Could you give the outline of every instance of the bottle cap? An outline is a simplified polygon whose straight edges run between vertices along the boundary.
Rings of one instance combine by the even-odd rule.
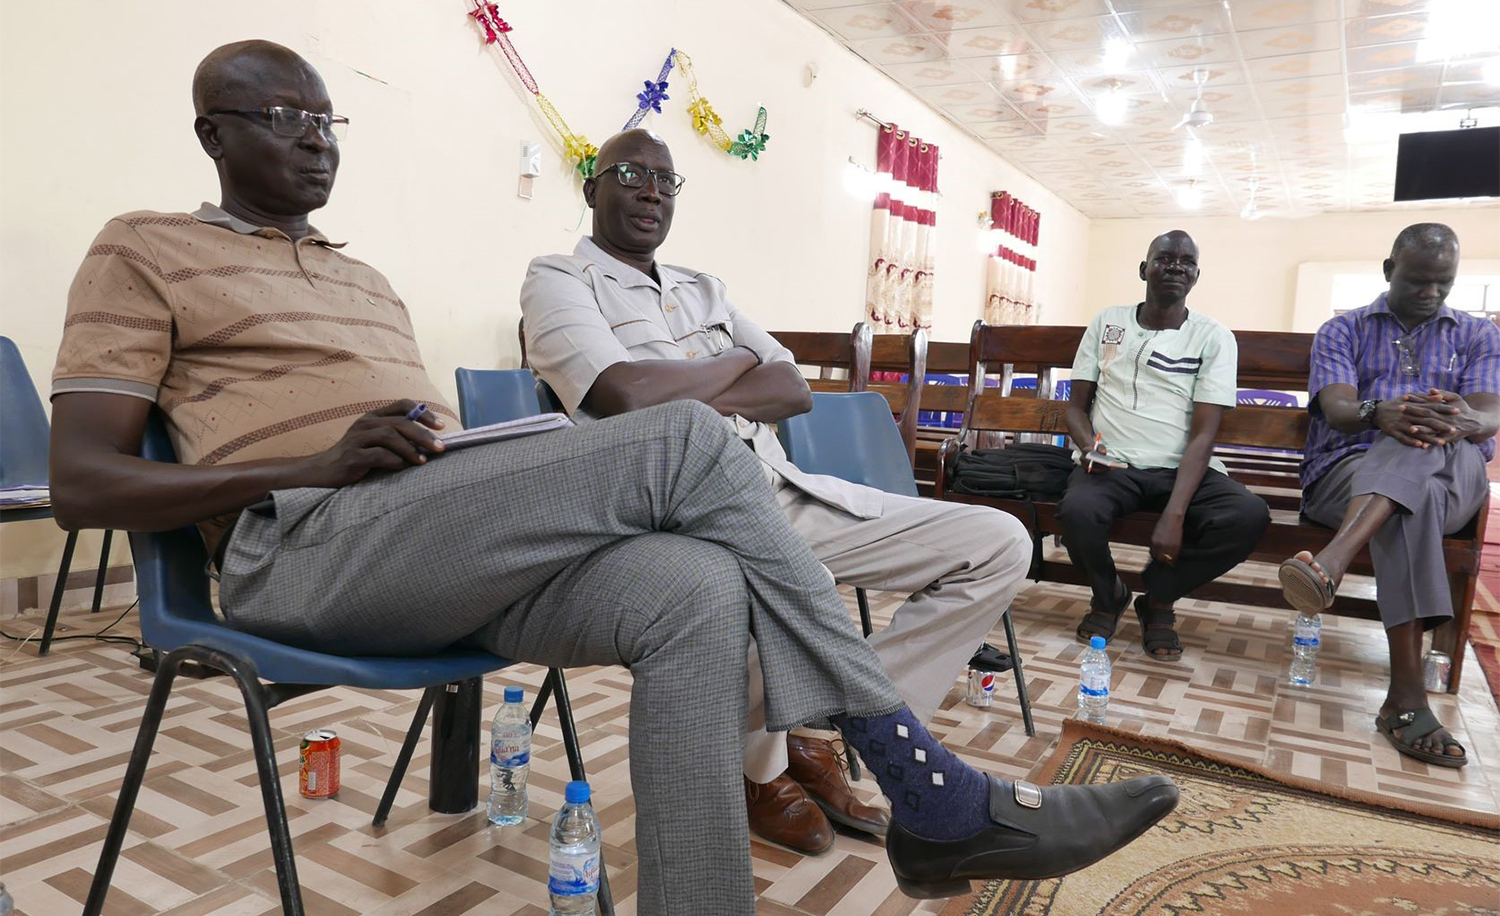
[[[566,784],[565,799],[568,804],[581,804],[589,802],[591,796],[589,783],[585,781],[572,781]]]
[[[1090,647],[1093,649],[1104,649],[1106,646],[1106,641],[1104,637],[1095,635],[1090,638]]]
[[[518,686],[507,686],[504,690],[504,701],[507,703],[519,703],[523,701],[524,691],[522,687]]]

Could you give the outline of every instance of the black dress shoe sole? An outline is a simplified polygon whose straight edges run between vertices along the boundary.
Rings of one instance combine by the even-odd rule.
[[[877,837],[885,837],[889,830],[889,824],[878,824],[873,822],[863,821],[846,815],[825,802],[815,794],[808,792],[808,796],[816,803],[830,821],[846,828]]]

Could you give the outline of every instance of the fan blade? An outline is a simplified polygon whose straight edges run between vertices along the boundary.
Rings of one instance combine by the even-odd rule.
[[[1174,131],[1179,129],[1188,123],[1188,115],[1184,115],[1181,120],[1170,129]]]

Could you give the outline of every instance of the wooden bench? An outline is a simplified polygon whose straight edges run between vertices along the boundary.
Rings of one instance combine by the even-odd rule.
[[[1039,378],[1071,364],[1084,330],[1080,327],[985,326],[977,321],[971,335],[968,402],[961,431],[946,440],[937,455],[935,498],[993,506],[1010,512],[1030,524],[1030,515],[1025,502],[952,493],[946,489],[945,470],[953,464],[961,441],[970,434],[991,433],[998,439],[1026,432],[1066,435],[1065,402],[1046,398],[1052,386],[1039,384],[1034,396],[1006,396],[1001,389],[983,387],[986,375],[1006,375],[1014,365],[1030,363],[1040,369]],[[1331,539],[1331,529],[1299,519],[1300,487],[1297,471],[1310,417],[1301,407],[1240,406],[1224,415],[1215,450],[1225,458],[1229,474],[1264,497],[1272,509],[1273,521],[1249,560],[1278,563],[1300,550],[1318,551]],[[1454,618],[1434,631],[1433,647],[1450,655],[1453,663],[1448,692],[1457,692],[1461,679],[1487,514],[1487,503],[1462,530],[1442,542],[1453,600]],[[1312,334],[1238,331],[1240,387],[1293,391],[1305,391]],[[1259,585],[1220,579],[1193,592],[1196,599],[1287,609],[1279,585]],[[1346,581],[1329,614],[1379,620],[1372,586]],[[1147,547],[1158,514],[1139,512],[1118,520],[1110,532],[1111,541]],[[1044,560],[1039,577],[1048,581],[1083,584],[1082,573],[1066,561]],[[1063,534],[1054,503],[1035,502],[1036,535]],[[1349,572],[1368,576],[1374,571],[1367,549],[1355,561]],[[1139,571],[1121,569],[1122,577],[1136,592],[1143,587]]]
[[[806,379],[814,392],[844,392],[876,390],[888,399],[910,460],[913,455],[921,386],[920,379],[925,375],[926,335],[921,329],[910,335],[874,335],[869,325],[859,321],[849,334],[827,332],[773,331],[772,336],[791,351],[797,365],[817,367],[819,377]],[[902,385],[871,381],[871,370],[900,372],[909,375],[908,383]],[[843,379],[834,376],[840,369],[846,374]]]

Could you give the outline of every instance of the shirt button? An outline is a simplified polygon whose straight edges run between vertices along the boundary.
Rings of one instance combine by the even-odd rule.
[[[685,355],[687,359],[695,359],[698,354],[695,350],[688,350]]]
[[[668,313],[674,312],[678,306],[674,303],[669,302],[664,305],[664,311]]]
[[[745,419],[741,418],[736,418],[737,427],[742,430],[748,427],[748,423]]]

